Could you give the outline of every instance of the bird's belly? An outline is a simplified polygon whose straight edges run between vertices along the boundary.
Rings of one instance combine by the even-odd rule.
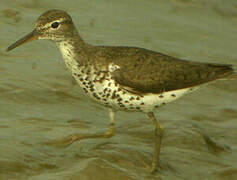
[[[142,111],[147,112],[152,111],[157,108],[165,104],[173,101],[191,92],[197,88],[189,88],[171,91],[161,93],[157,94],[152,93],[142,94],[136,94],[129,92],[117,83],[108,75],[100,75],[92,73],[93,74],[77,73],[82,71],[72,72],[74,77],[82,88],[86,94],[88,94],[91,98],[100,103],[106,106],[111,107],[117,110],[132,111]]]

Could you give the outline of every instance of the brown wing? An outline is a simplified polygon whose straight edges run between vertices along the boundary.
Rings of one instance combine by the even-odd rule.
[[[115,47],[110,50],[111,54],[110,55],[112,59],[113,63],[117,64],[120,68],[112,73],[113,77],[117,83],[128,88],[137,92],[144,93],[158,93],[166,91],[169,91],[186,88],[199,85],[204,83],[225,77],[233,73],[233,70],[230,65],[217,64],[203,63],[193,62],[179,59],[152,51],[139,48],[135,48]]]

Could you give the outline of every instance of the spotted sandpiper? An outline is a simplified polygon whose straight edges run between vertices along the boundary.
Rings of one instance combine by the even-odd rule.
[[[202,85],[220,79],[227,79],[231,76],[236,76],[236,75],[231,65],[221,64],[215,64],[187,61],[149,50],[137,47],[109,46],[94,46],[83,41],[73,23],[71,18],[66,11],[58,10],[49,10],[41,15],[37,20],[33,31],[7,48],[7,52],[24,43],[38,39],[46,39],[54,41],[61,52],[66,65],[80,86],[92,99],[105,106],[109,109],[110,121],[110,127],[108,132],[93,134],[73,134],[67,138],[69,144],[85,138],[108,138],[114,135],[114,113],[117,111],[143,111],[155,125],[155,146],[150,169],[153,173],[159,164],[159,158],[163,129],[155,117],[154,112],[157,108],[167,103],[175,100],[189,93],[198,88]]]

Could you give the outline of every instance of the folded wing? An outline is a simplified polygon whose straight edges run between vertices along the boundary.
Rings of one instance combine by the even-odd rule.
[[[140,93],[160,93],[165,91],[169,91],[197,86],[201,84],[226,77],[234,73],[231,65],[220,64],[202,63],[183,60],[179,59],[152,51],[144,49],[138,48],[131,48],[130,50],[126,49],[126,56],[123,56],[123,48],[121,47],[120,55],[115,56],[118,58],[113,59],[113,63],[118,65],[120,68],[114,71],[112,75],[116,82],[128,89]]]

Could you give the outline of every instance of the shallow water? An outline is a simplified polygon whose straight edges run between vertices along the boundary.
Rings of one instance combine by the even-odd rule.
[[[99,132],[106,131],[109,124],[107,110],[84,96],[65,67],[58,51],[53,43],[46,41],[39,41],[24,45],[8,53],[4,51],[8,45],[32,30],[34,21],[44,11],[50,9],[65,9],[71,14],[82,37],[90,43],[100,45],[123,45],[143,47],[181,58],[205,62],[237,64],[236,44],[237,40],[237,4],[235,0],[211,0],[207,2],[203,0],[152,0],[148,1],[142,0],[119,1],[111,0],[91,1],[81,0],[76,2],[72,0],[62,1],[36,0],[32,1],[22,0],[15,1],[1,0],[0,5],[0,121],[0,179],[48,179],[104,180],[109,179],[130,180],[147,179],[237,179],[237,85],[236,81],[221,81],[202,88],[198,91],[175,102],[161,108],[155,114],[165,128],[160,160],[162,169],[152,176],[148,173],[146,164],[150,164],[153,150],[153,125],[142,113],[128,113],[120,112],[116,114],[116,135],[110,139],[90,139],[75,143],[67,147],[54,147],[44,144],[49,141],[62,138],[73,133]]]

